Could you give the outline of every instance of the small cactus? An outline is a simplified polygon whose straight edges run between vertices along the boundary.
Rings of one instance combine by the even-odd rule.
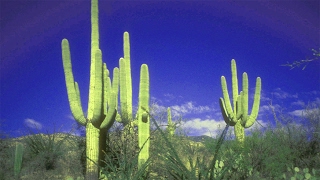
[[[294,167],[289,168],[289,167],[287,168],[288,172],[286,176],[285,172],[281,177],[282,179],[299,180],[314,180],[319,179],[319,176],[316,175],[316,170],[314,169],[311,170],[311,173],[308,168],[301,169],[297,167],[292,168]]]
[[[19,142],[16,143],[15,152],[14,168],[14,177],[17,177],[20,173],[21,168],[22,164],[23,150],[23,144]]]

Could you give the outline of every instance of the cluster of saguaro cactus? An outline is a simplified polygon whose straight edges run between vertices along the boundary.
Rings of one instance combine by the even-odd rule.
[[[62,57],[68,96],[70,107],[75,120],[86,127],[86,152],[87,160],[86,179],[98,179],[99,173],[99,169],[97,165],[101,164],[106,146],[106,134],[116,119],[127,127],[132,127],[134,122],[132,118],[132,88],[130,62],[130,56],[129,35],[126,31],[124,34],[124,58],[120,58],[119,64],[121,68],[114,68],[113,73],[113,78],[112,83],[109,75],[109,71],[105,63],[102,62],[102,53],[99,47],[98,11],[98,0],[92,0],[91,7],[91,25],[92,29],[91,36],[91,56],[90,81],[88,107],[87,117],[85,117],[80,100],[80,93],[78,85],[74,80],[72,69],[69,44],[67,39],[62,39]],[[145,142],[144,149],[141,153],[141,159],[147,159],[149,146],[149,141],[146,140],[150,135],[149,131],[150,125],[147,113],[145,111],[149,111],[149,77],[148,66],[144,64],[141,67],[139,106],[138,116],[139,144]],[[118,102],[119,82],[120,85],[121,116],[118,112]],[[145,108],[143,111],[141,107]]]
[[[120,96],[121,114],[122,115],[118,114],[116,120],[119,122],[124,124],[124,133],[132,134],[134,126],[138,126],[138,132],[139,148],[141,148],[138,158],[139,162],[138,163],[140,168],[146,161],[149,157],[149,149],[150,143],[149,139],[150,135],[150,124],[148,112],[149,110],[149,73],[148,67],[146,64],[142,64],[140,71],[139,99],[138,106],[138,111],[136,117],[137,118],[133,118],[132,107],[132,88],[130,50],[130,46],[129,33],[125,32],[123,36],[123,45],[124,57],[119,59],[120,71]]]
[[[141,66],[140,73],[139,100],[137,116],[133,119],[132,108],[132,86],[131,71],[130,52],[129,33],[125,32],[123,36],[124,39],[123,44],[124,57],[119,59],[119,68],[114,68],[112,82],[106,64],[102,62],[102,53],[99,47],[98,8],[98,0],[92,0],[91,7],[91,25],[92,29],[91,36],[91,55],[90,78],[89,95],[87,116],[85,116],[82,108],[79,87],[73,76],[69,43],[67,39],[62,39],[62,53],[63,65],[69,102],[72,114],[77,122],[86,127],[86,151],[87,159],[86,179],[99,179],[99,165],[104,157],[102,152],[106,147],[106,134],[116,120],[124,124],[125,132],[131,133],[134,125],[138,126],[139,146],[141,149],[138,159],[140,168],[149,158],[150,134],[149,105],[149,74],[148,67],[145,63]],[[224,75],[221,79],[223,98],[220,98],[220,105],[223,116],[226,123],[231,126],[235,126],[235,134],[238,141],[244,142],[244,129],[252,126],[255,121],[258,114],[260,100],[261,82],[261,78],[257,78],[254,102],[251,115],[248,115],[248,78],[246,73],[243,73],[243,91],[238,92],[238,86],[235,59],[231,63],[232,76],[233,110],[231,104]],[[174,136],[175,125],[172,121],[170,108],[168,108],[168,135]],[[118,109],[118,97],[120,87],[120,97],[121,113]]]
[[[236,63],[234,59],[231,62],[232,82],[233,106],[233,110],[232,108],[227,87],[226,80],[224,76],[221,77],[221,81],[223,96],[223,98],[220,98],[220,106],[223,117],[226,123],[231,126],[235,126],[234,131],[238,142],[243,143],[244,141],[244,128],[248,128],[252,126],[256,120],[258,114],[260,101],[261,81],[260,77],[257,77],[256,81],[256,85],[253,105],[252,110],[250,115],[248,115],[248,77],[246,72],[243,73],[242,86],[242,90],[239,95]]]

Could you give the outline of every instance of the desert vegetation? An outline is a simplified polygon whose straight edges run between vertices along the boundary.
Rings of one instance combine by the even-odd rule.
[[[102,51],[99,45],[98,10],[98,0],[92,0],[91,9],[91,58],[88,108],[87,112],[83,110],[78,83],[74,80],[71,59],[71,46],[66,38],[61,43],[63,66],[70,109],[75,120],[85,131],[85,136],[75,136],[72,132],[66,133],[50,133],[30,132],[18,138],[5,137],[7,132],[0,132],[0,179],[31,179],[70,180],[125,179],[129,180],[142,179],[175,179],[179,180],[190,179],[202,179],[206,180],[219,179],[316,179],[320,177],[320,141],[319,137],[320,129],[320,104],[313,103],[307,106],[301,120],[306,123],[299,123],[295,117],[280,113],[271,108],[276,125],[270,124],[261,132],[261,128],[251,129],[251,135],[245,137],[245,129],[250,127],[256,122],[259,110],[262,80],[257,76],[251,115],[248,111],[249,94],[248,75],[244,72],[242,76],[242,90],[238,91],[238,82],[236,64],[235,60],[231,60],[232,88],[232,99],[230,98],[225,77],[221,76],[221,84],[223,96],[219,101],[222,116],[226,124],[224,128],[217,137],[189,137],[184,133],[178,133],[182,120],[172,120],[170,108],[163,112],[155,110],[150,104],[149,70],[147,64],[142,64],[140,70],[139,93],[137,111],[133,112],[132,86],[129,32],[123,32],[123,56],[119,60],[119,67],[114,68],[111,79],[111,73],[102,59]],[[236,141],[229,130],[234,130]]]
[[[101,177],[108,179],[318,179],[320,175],[320,140],[319,136],[320,128],[320,104],[312,103],[304,109],[304,115],[299,119],[305,121],[304,125],[297,124],[297,119],[293,116],[273,111],[276,122],[275,127],[271,125],[263,130],[253,127],[241,147],[231,134],[232,127],[226,126],[217,137],[189,137],[181,133],[173,136],[155,122],[163,122],[166,120],[150,118],[153,125],[150,140],[150,156],[144,168],[138,169],[138,155],[141,149],[138,145],[137,129],[133,129],[135,133],[123,135],[123,127],[119,124],[115,125],[107,135],[107,147],[101,169]],[[61,133],[45,134],[34,132],[18,138],[10,138],[7,132],[2,131],[0,143],[0,179],[84,179],[87,159],[85,155],[85,137],[76,136],[71,133]],[[23,145],[21,168],[18,174],[16,168],[16,147],[19,142]],[[157,118],[165,116],[150,115]]]

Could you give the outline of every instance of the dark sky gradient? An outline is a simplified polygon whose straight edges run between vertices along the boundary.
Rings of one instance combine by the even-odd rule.
[[[313,56],[310,49],[320,47],[320,26],[319,1],[215,1],[176,1],[170,2],[148,1],[99,1],[100,44],[103,54],[103,61],[107,63],[108,69],[118,66],[118,59],[123,56],[122,45],[123,32],[128,31],[130,35],[133,88],[133,102],[137,103],[139,70],[142,63],[148,64],[150,73],[151,95],[160,107],[172,107],[176,112],[184,115],[187,128],[199,125],[198,129],[189,129],[189,135],[205,134],[205,124],[209,125],[213,131],[217,124],[222,124],[218,101],[221,95],[220,76],[225,75],[230,88],[231,73],[230,66],[231,59],[236,59],[239,78],[243,71],[248,72],[250,92],[252,96],[256,77],[261,76],[263,92],[259,120],[266,123],[267,104],[272,100],[274,107],[283,108],[289,113],[299,112],[310,101],[320,101],[320,61],[313,62],[303,71],[299,69],[292,70],[279,65]],[[90,34],[91,30],[90,13],[90,1],[60,0],[46,0],[34,1],[16,0],[6,1],[1,0],[1,62],[0,66],[1,84],[1,105],[0,118],[6,131],[16,135],[32,122],[42,124],[42,129],[51,131],[54,126],[58,129],[63,123],[63,130],[70,129],[73,122],[68,103],[61,58],[61,39],[68,38],[70,45],[73,69],[75,80],[79,83],[83,106],[86,111],[89,80]]]

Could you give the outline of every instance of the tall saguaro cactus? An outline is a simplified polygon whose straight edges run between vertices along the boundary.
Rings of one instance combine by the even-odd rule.
[[[120,67],[120,93],[121,113],[121,118],[122,122],[126,125],[131,121],[132,121],[132,85],[131,70],[130,49],[129,34],[128,32],[124,32],[123,37],[123,45],[124,57],[119,59],[121,60],[119,61]]]
[[[140,169],[142,165],[146,162],[149,157],[150,137],[150,129],[149,108],[149,75],[148,66],[144,63],[141,67],[140,74],[139,96],[138,117],[138,135],[139,147],[141,150],[138,157],[138,166]]]
[[[260,102],[261,82],[261,78],[257,76],[256,82],[256,86],[255,90],[253,107],[250,116],[248,113],[248,77],[246,72],[243,73],[242,80],[242,90],[239,95],[238,84],[236,64],[234,58],[231,62],[232,82],[233,106],[233,110],[232,108],[229,96],[225,77],[223,76],[221,77],[221,81],[223,96],[219,101],[222,114],[225,121],[228,125],[233,126],[237,141],[243,144],[244,140],[244,128],[248,128],[252,126],[256,120],[258,114]]]
[[[99,170],[98,165],[100,162],[99,160],[102,156],[102,151],[105,145],[106,132],[111,127],[114,122],[117,111],[116,108],[118,93],[117,89],[119,78],[119,68],[114,68],[113,80],[112,84],[109,76],[109,72],[105,63],[102,62],[102,53],[99,47],[98,11],[98,0],[92,0],[91,5],[91,25],[92,29],[91,36],[91,58],[90,77],[89,96],[87,117],[85,117],[80,100],[80,93],[78,85],[74,80],[72,69],[69,43],[67,39],[62,39],[62,53],[63,65],[69,102],[72,114],[77,122],[86,127],[86,154],[87,158],[86,171],[86,179],[90,179],[95,180],[99,178]]]

